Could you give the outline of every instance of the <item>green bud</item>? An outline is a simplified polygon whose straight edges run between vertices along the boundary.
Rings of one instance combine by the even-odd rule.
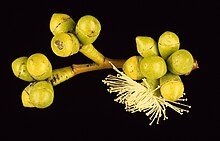
[[[180,46],[180,42],[178,37],[175,33],[168,31],[164,32],[159,38],[158,45],[159,52],[162,57],[166,60],[170,54],[171,55],[174,52],[178,50]]]
[[[161,95],[167,100],[171,101],[175,101],[182,97],[184,93],[184,86],[179,75],[176,75],[171,73],[167,73],[167,74],[160,78],[160,87],[161,85],[160,89]]]
[[[31,103],[29,95],[31,90],[34,83],[30,83],[22,92],[21,97],[22,103],[24,107],[33,107],[35,106]]]
[[[96,40],[100,33],[101,29],[101,25],[97,18],[93,16],[89,15],[84,15],[86,16],[81,17],[77,23],[76,26],[76,31],[75,31],[78,38],[82,44],[90,44],[94,42]]]
[[[34,53],[36,54],[32,54],[29,58],[28,56],[27,65],[27,69],[30,74],[34,79],[39,80],[44,80],[51,76],[52,74],[52,66],[50,62],[46,56],[44,54],[40,53]]]
[[[193,67],[194,60],[193,57],[190,52],[184,49],[180,49],[182,50],[179,50],[175,52],[171,55],[169,57],[167,60],[168,70],[173,73],[179,75],[189,74],[191,71]]]
[[[24,56],[22,57],[20,57],[16,59],[12,62],[12,70],[15,76],[25,81],[32,82],[30,81],[34,81],[33,77],[31,76],[27,70],[27,61],[28,57]]]
[[[59,34],[57,33],[65,32],[65,33],[69,32],[73,32],[76,24],[70,16],[66,14],[58,13],[54,13],[51,18],[50,23],[50,30],[53,34],[54,35]]]
[[[58,56],[63,57],[67,57],[72,55],[78,53],[80,46],[80,44],[77,37],[73,34],[71,33],[61,33],[57,34],[52,38],[51,43],[51,47],[53,52]]]
[[[35,107],[40,108],[44,108],[48,107],[52,104],[54,97],[54,92],[53,87],[51,83],[47,81],[39,81],[35,83],[30,87],[32,87],[30,91],[29,96],[31,102]]]
[[[165,63],[164,59],[159,56],[149,56],[147,57],[143,57],[145,58],[141,60],[140,65],[140,70],[141,72],[146,78],[151,79],[157,79],[161,77],[166,74],[167,70],[166,61]]]
[[[135,80],[140,80],[144,78],[145,77],[141,74],[140,69],[140,61],[144,58],[140,56],[133,56],[131,57],[125,61],[124,65],[123,63],[123,68],[122,68],[124,73],[132,79]]]
[[[155,41],[153,38],[145,36],[137,36],[135,40],[136,40],[136,45],[138,53],[143,57],[145,57],[153,55],[159,55],[156,42]]]

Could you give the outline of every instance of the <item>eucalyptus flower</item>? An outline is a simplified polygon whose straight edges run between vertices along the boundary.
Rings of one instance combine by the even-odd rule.
[[[130,112],[132,113],[139,112],[143,112],[148,116],[151,121],[149,124],[150,126],[155,120],[158,125],[161,117],[164,120],[168,119],[166,112],[167,107],[168,107],[172,109],[182,115],[184,111],[185,112],[189,112],[189,110],[185,108],[191,108],[191,106],[190,106],[179,102],[182,101],[187,101],[187,99],[181,99],[181,98],[176,101],[170,101],[163,98],[162,96],[158,96],[153,93],[160,88],[159,84],[157,88],[152,90],[146,80],[147,79],[143,79],[142,78],[143,84],[133,80],[125,74],[117,69],[114,65],[110,62],[113,67],[114,70],[118,73],[116,76],[111,74],[106,77],[103,81],[103,83],[107,85],[109,88],[108,87],[108,92],[112,93],[116,93],[117,98],[114,100],[119,103],[125,104],[125,110]]]

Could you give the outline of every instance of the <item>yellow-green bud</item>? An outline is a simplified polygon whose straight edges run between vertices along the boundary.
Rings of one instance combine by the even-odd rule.
[[[51,83],[47,81],[39,81],[35,83],[30,87],[32,87],[30,91],[29,96],[31,102],[35,107],[40,108],[44,108],[48,107],[52,104],[54,97],[54,92],[53,87]]]
[[[29,95],[34,83],[35,82],[31,83],[26,87],[25,88],[22,92],[21,97],[22,103],[24,107],[33,107],[35,106],[31,103]]]
[[[138,53],[143,57],[145,57],[153,55],[158,55],[159,53],[157,47],[157,45],[154,39],[150,37],[144,36],[137,36],[135,40],[136,40],[136,45]]]
[[[159,56],[154,55],[152,56],[145,57],[141,60],[140,65],[140,70],[141,72],[146,78],[151,79],[157,79],[161,77],[166,74],[167,70],[166,62],[165,62],[163,58]]]
[[[51,43],[51,47],[53,52],[58,56],[63,57],[67,57],[72,55],[78,53],[80,46],[80,44],[77,38],[74,34],[70,33],[60,33],[56,35],[52,38]]]
[[[144,58],[140,56],[133,56],[129,58],[128,58],[123,65],[123,69],[122,67],[124,73],[132,79],[135,80],[140,80],[144,78],[145,77],[141,74],[140,69],[140,61]]]
[[[53,34],[54,35],[59,34],[57,33],[66,32],[64,33],[70,32],[72,33],[74,31],[76,23],[73,20],[69,15],[61,13],[54,13],[51,18],[50,23],[50,30]]]
[[[27,65],[27,69],[30,74],[34,79],[39,80],[44,80],[51,76],[52,74],[52,66],[50,62],[46,56],[44,54],[40,53],[34,53],[36,54],[32,54],[29,58],[28,56]]]
[[[173,73],[178,75],[182,75],[189,74],[192,70],[194,62],[193,56],[192,56],[190,52],[184,49],[181,49],[175,52],[172,55],[171,54],[167,60],[168,70]]]
[[[93,16],[89,15],[84,15],[86,16],[81,17],[77,23],[76,25],[76,29],[75,31],[78,38],[82,44],[90,44],[94,42],[96,40],[100,33],[101,29],[101,25],[97,18]]]
[[[160,78],[160,87],[161,85],[160,89],[161,95],[167,100],[171,101],[175,101],[182,97],[184,93],[184,86],[179,75],[176,75],[171,73],[167,73],[167,74]]]
[[[28,57],[24,56],[22,57],[20,57],[16,59],[12,62],[12,70],[15,76],[21,79],[29,82],[34,81],[33,77],[31,76],[27,70],[27,61]]]
[[[178,50],[180,46],[180,42],[178,37],[175,33],[168,31],[164,32],[159,38],[158,45],[159,52],[162,57],[166,60],[169,56],[170,55],[174,52]]]

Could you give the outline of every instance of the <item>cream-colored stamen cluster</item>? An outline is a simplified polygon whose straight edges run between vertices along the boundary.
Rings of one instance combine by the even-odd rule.
[[[114,70],[118,73],[116,76],[112,75],[108,75],[103,82],[105,84],[109,87],[108,91],[111,93],[117,93],[115,101],[126,105],[125,106],[126,111],[128,111],[132,113],[139,112],[145,112],[146,116],[148,116],[151,121],[149,125],[153,125],[152,124],[156,119],[156,123],[159,124],[159,120],[162,116],[164,121],[165,120],[169,118],[166,115],[166,108],[169,107],[177,112],[181,114],[183,114],[183,112],[189,112],[189,110],[184,109],[177,106],[181,106],[191,108],[191,106],[187,105],[177,102],[168,101],[166,100],[162,97],[155,96],[154,93],[156,90],[160,88],[160,86],[153,90],[150,89],[148,84],[144,78],[143,81],[144,85],[133,80],[122,72],[120,71],[110,62],[110,63],[113,67]],[[180,99],[177,101],[185,101],[188,99]]]

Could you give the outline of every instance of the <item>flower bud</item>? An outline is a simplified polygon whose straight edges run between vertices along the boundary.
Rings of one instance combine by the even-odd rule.
[[[175,52],[171,55],[169,57],[167,60],[168,70],[173,73],[179,75],[189,74],[191,71],[193,67],[194,61],[193,57],[190,52],[184,49],[180,49],[182,50],[179,50]]]
[[[54,35],[59,34],[57,33],[65,32],[65,33],[69,32],[73,32],[76,24],[70,16],[66,14],[58,13],[54,13],[51,18],[50,23],[50,30],[53,34]]]
[[[150,79],[157,79],[161,77],[166,74],[167,70],[167,68],[166,63],[162,57],[158,56],[154,56],[156,55],[152,56],[145,57],[141,60],[140,65],[140,69],[141,73],[147,78]]]
[[[170,55],[174,52],[178,50],[180,46],[180,42],[178,37],[175,33],[168,31],[164,32],[159,38],[158,45],[159,52],[163,59],[164,57],[165,61],[168,57]]]
[[[171,73],[167,73],[167,74],[160,78],[160,87],[161,85],[160,90],[161,94],[166,100],[171,101],[175,101],[182,97],[184,93],[183,94],[184,90],[184,86],[182,82],[180,77],[177,75]]]
[[[94,42],[96,40],[100,33],[101,29],[101,25],[97,18],[93,16],[89,15],[84,15],[86,16],[81,17],[77,23],[76,25],[76,29],[75,31],[78,38],[82,44],[90,44]]]
[[[27,61],[28,57],[24,56],[22,57],[20,57],[16,59],[12,62],[12,70],[15,76],[25,81],[32,82],[30,81],[34,81],[34,79],[33,78],[27,70]]]
[[[33,107],[35,106],[31,103],[29,95],[31,90],[34,83],[31,83],[26,87],[25,88],[22,92],[21,97],[22,103],[24,107]]]
[[[56,35],[52,38],[51,43],[51,47],[53,52],[58,56],[63,57],[67,57],[72,55],[78,53],[80,46],[80,44],[77,38],[74,34],[70,33],[60,33]]]
[[[140,69],[140,61],[144,58],[140,56],[133,56],[131,57],[125,61],[124,65],[123,63],[123,68],[122,68],[124,73],[132,79],[135,80],[140,80],[144,78],[145,77],[141,74]]]
[[[36,80],[44,80],[51,76],[52,74],[52,66],[49,60],[48,59],[44,54],[40,53],[34,53],[36,54],[32,54],[29,58],[28,56],[27,65],[27,69],[31,76]]]
[[[40,108],[44,108],[48,107],[52,104],[54,97],[54,92],[53,87],[51,83],[47,81],[40,81],[36,82],[33,86],[30,87],[32,87],[30,91],[29,97],[31,102],[35,107]]]
[[[150,37],[144,36],[137,36],[135,40],[136,40],[136,45],[138,53],[143,57],[145,57],[153,55],[159,55],[158,48],[157,50],[157,45],[154,39]]]

